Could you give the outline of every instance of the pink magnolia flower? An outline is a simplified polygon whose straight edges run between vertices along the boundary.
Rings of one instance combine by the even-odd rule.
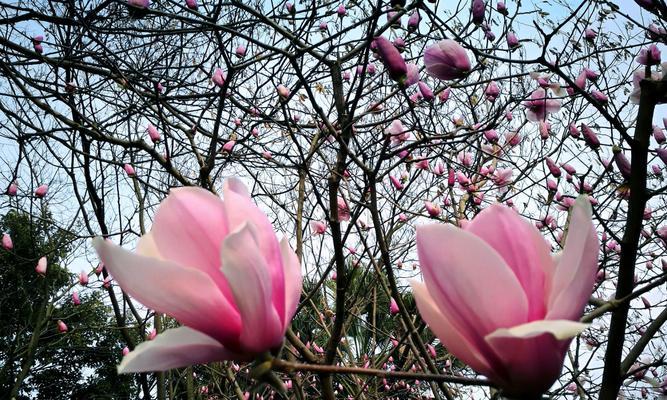
[[[531,94],[530,98],[523,103],[527,110],[526,115],[528,120],[535,122],[546,119],[548,114],[557,112],[560,110],[561,104],[560,100],[550,98],[546,97],[546,91],[542,88],[538,88]]]
[[[426,49],[424,53],[424,62],[426,67],[426,71],[431,75],[436,78],[444,80],[450,80],[465,77],[471,70],[471,63],[464,48],[456,42],[450,39],[446,39],[435,43]]]
[[[661,58],[661,53],[659,48],[654,44],[650,44],[647,48],[641,49],[639,54],[636,59],[637,62],[642,65],[656,65],[660,64]]]
[[[121,353],[122,353],[123,356],[125,356],[130,353],[130,351],[128,347],[127,346],[123,348]]]
[[[506,206],[494,205],[484,210],[462,229],[452,225],[428,224],[417,228],[417,249],[425,283],[412,282],[416,302],[421,315],[448,351],[499,386],[507,397],[533,398],[542,393],[560,376],[563,360],[571,339],[585,329],[588,325],[577,322],[591,294],[597,271],[598,239],[591,220],[591,210],[588,198],[581,196],[573,208],[564,251],[554,258],[550,252],[551,246],[533,225]]]
[[[416,64],[412,63],[408,63],[406,64],[407,72],[407,77],[404,83],[406,87],[412,86],[420,80],[419,69],[419,68]]]
[[[404,126],[400,120],[393,120],[390,126],[385,129],[386,134],[390,135],[391,144],[396,145],[402,143],[410,138],[410,133]]]
[[[235,53],[238,57],[244,57],[246,53],[246,47],[242,45],[240,45],[236,48]]]
[[[597,34],[594,30],[590,28],[586,28],[584,32],[584,39],[590,42],[594,41],[597,35]]]
[[[349,207],[347,203],[344,198],[340,197],[337,198],[338,220],[339,222],[344,221],[349,221],[351,217]]]
[[[319,221],[310,221],[310,228],[314,236],[315,235],[320,235],[325,233],[327,228],[327,226],[325,222]]]
[[[488,100],[492,102],[496,100],[500,93],[500,89],[495,81],[491,81],[487,86],[484,93],[486,98]]]
[[[197,0],[186,0],[186,5],[189,9],[196,10],[198,9],[198,5]]]
[[[68,331],[68,327],[67,326],[62,320],[58,320],[57,323],[57,328],[59,333],[65,333]]]
[[[498,168],[495,172],[493,179],[497,186],[504,186],[512,183],[513,168]]]
[[[41,198],[45,197],[48,192],[48,185],[44,184],[42,185],[40,185],[35,191],[35,196]]]
[[[13,242],[9,233],[4,233],[2,239],[2,246],[4,249],[9,251],[13,249]]]
[[[142,343],[124,358],[118,369],[121,373],[164,370],[200,363],[225,360],[247,360],[258,354],[279,346],[297,306],[301,289],[301,273],[299,261],[285,238],[279,242],[267,217],[252,201],[246,188],[238,179],[226,179],[223,189],[224,200],[201,188],[187,187],[173,189],[157,210],[151,231],[140,238],[136,252],[131,252],[98,237],[92,242],[105,266],[123,290],[148,307],[175,318],[183,326],[163,332],[152,341]]]
[[[74,305],[80,305],[81,303],[80,299],[79,294],[78,292],[73,292],[72,295],[72,301]]]

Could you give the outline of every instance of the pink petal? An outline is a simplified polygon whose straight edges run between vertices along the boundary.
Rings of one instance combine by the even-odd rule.
[[[287,238],[282,238],[284,239],[280,242],[282,258],[282,264],[284,268],[285,282],[285,312],[284,325],[285,329],[289,325],[299,303],[302,286],[302,280],[301,265],[297,256],[290,246]]]
[[[284,334],[283,318],[276,312],[273,292],[277,290],[284,290],[284,282],[277,288],[271,284],[269,266],[258,250],[260,238],[256,235],[254,226],[247,222],[224,240],[221,252],[222,264],[222,271],[229,283],[242,320],[241,344],[245,351],[258,353],[268,350],[280,344]],[[280,306],[284,309],[284,292],[281,297],[283,302]]]
[[[497,251],[513,271],[527,296],[529,305],[528,320],[540,319],[544,318],[546,308],[544,291],[545,279],[545,273],[550,273],[554,268],[550,254],[550,247],[533,224],[520,217],[515,211],[502,205],[496,204],[480,212],[471,222],[466,229],[480,238]]]
[[[576,320],[580,317],[584,307],[591,295],[596,276],[599,248],[599,241],[591,217],[592,213],[590,203],[586,196],[579,196],[571,210],[571,216],[565,246],[551,278],[547,277],[547,315],[545,319],[563,319]]]
[[[508,396],[531,398],[541,394],[549,388],[560,375],[565,355],[571,338],[583,331],[588,325],[572,321],[555,320],[551,321],[539,320],[506,329],[499,329],[485,338],[502,360],[505,373],[508,379],[503,382],[498,382],[505,391]]]
[[[229,231],[225,208],[220,198],[204,189],[192,187],[184,187],[171,190],[170,194],[160,205],[156,213],[151,232],[154,242],[162,258],[190,267],[199,269],[209,275],[218,286],[227,299],[231,299],[231,292],[220,270],[220,258],[219,254],[222,241]]]
[[[259,254],[263,256],[269,272],[273,290],[273,302],[276,306],[276,310],[281,320],[285,318],[285,278],[282,263],[283,258],[280,250],[280,246],[272,226],[266,215],[253,203],[246,188],[240,180],[228,177],[225,182],[223,190],[224,202],[231,232],[237,229],[247,221],[252,223],[259,248]]]
[[[131,352],[126,355],[118,367],[118,373],[128,373],[152,371],[162,371],[191,365],[232,359],[238,360],[241,356],[227,350],[216,340],[196,330],[186,327],[170,329],[156,336],[154,340],[142,342]]]
[[[431,330],[440,340],[449,352],[468,365],[476,371],[489,377],[494,377],[490,363],[483,354],[461,331],[457,330],[454,326],[438,307],[428,291],[426,285],[412,280],[413,294],[420,314]]]
[[[432,224],[417,227],[417,246],[420,263],[429,292],[442,312],[448,315],[451,322],[460,332],[471,340],[481,349],[483,345],[483,337],[499,328],[513,326],[526,322],[528,307],[527,297],[513,272],[498,253],[481,239],[473,234],[450,225]]]
[[[134,254],[101,238],[95,238],[93,244],[103,262],[123,290],[146,306],[159,312],[165,313],[175,318],[181,323],[215,338],[222,343],[237,343],[241,330],[241,320],[238,312],[222,294],[210,277],[200,270],[179,265],[173,262]]]

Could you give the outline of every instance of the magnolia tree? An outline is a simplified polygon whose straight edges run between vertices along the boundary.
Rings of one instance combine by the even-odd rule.
[[[437,399],[656,398],[667,392],[667,365],[664,342],[667,220],[663,171],[667,158],[664,111],[667,89],[661,52],[667,39],[667,6],[664,0],[500,1],[358,1],[64,0],[13,1],[0,2],[0,59],[3,213],[15,210],[51,224],[68,237],[70,283],[48,294],[48,309],[69,310],[81,294],[103,294],[114,326],[89,326],[61,311],[26,328],[36,349],[42,336],[111,328],[121,333],[123,351],[118,373],[131,374],[141,398]],[[50,364],[36,363],[26,355],[0,352],[0,367],[16,362],[22,373],[2,378],[16,399],[38,396],[26,382]],[[55,250],[21,262],[35,264],[36,280],[55,280],[49,265],[59,254]],[[11,232],[5,233],[2,252],[14,252]],[[88,350],[104,342],[79,344]]]

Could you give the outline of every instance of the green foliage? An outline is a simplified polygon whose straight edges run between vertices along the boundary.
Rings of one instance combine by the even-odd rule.
[[[102,300],[101,294],[91,289],[80,296],[81,305],[74,305],[69,294],[70,285],[76,278],[63,266],[75,239],[73,235],[56,227],[51,221],[51,216],[45,211],[38,218],[25,213],[11,211],[0,219],[0,230],[11,234],[15,246],[10,252],[0,248],[0,280],[3,289],[0,293],[0,393],[10,393],[16,382],[21,382],[18,398],[53,399],[134,398],[138,389],[130,377],[117,375],[115,369],[120,359],[122,345],[120,334],[114,329],[109,310]],[[48,258],[47,276],[39,276],[35,271],[35,266],[42,255]],[[65,333],[58,332],[56,320],[63,320],[70,329]],[[27,374],[22,376],[21,369],[29,367]]]

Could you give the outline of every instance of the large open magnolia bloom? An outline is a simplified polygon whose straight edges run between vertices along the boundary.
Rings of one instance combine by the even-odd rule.
[[[301,289],[301,271],[298,259],[285,238],[279,243],[267,217],[252,201],[244,185],[236,179],[227,179],[223,190],[224,200],[201,188],[188,187],[173,189],[157,210],[151,231],[140,238],[136,252],[131,252],[100,238],[95,239],[94,245],[106,267],[123,290],[148,307],[171,316],[184,325],[160,334],[152,341],[143,342],[125,357],[118,368],[120,372],[156,371],[221,360],[246,360],[281,345],[285,331],[295,312]]]
[[[548,114],[555,113],[559,111],[561,107],[561,101],[557,99],[548,98],[546,92],[543,88],[537,88],[523,104],[526,108],[526,116],[529,121],[537,122],[545,120]]]
[[[449,352],[498,385],[508,397],[532,398],[546,391],[559,376],[570,340],[588,326],[577,322],[591,294],[596,275],[599,244],[591,219],[591,211],[589,201],[582,195],[573,206],[565,246],[561,254],[552,257],[549,244],[534,226],[511,209],[501,205],[494,205],[484,210],[462,229],[450,225],[434,224],[420,226],[417,230],[417,247],[425,283],[412,282],[416,302],[421,315]]]

